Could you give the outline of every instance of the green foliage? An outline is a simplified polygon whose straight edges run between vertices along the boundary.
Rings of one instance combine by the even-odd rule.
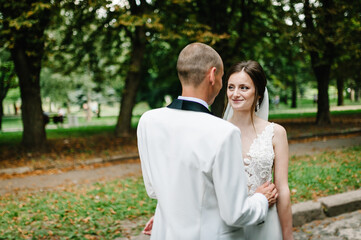
[[[19,99],[20,101],[20,89],[18,88],[12,88],[11,90],[10,88],[7,94],[5,100],[4,98],[4,102],[9,102],[13,103],[18,101]]]
[[[5,50],[1,50],[0,52],[0,95],[2,98],[0,99],[4,99],[6,95],[6,93],[4,94],[5,89],[10,90],[8,89],[18,87],[18,80],[15,72],[14,65],[11,59],[10,52]]]
[[[2,52],[0,49],[0,129],[2,129],[2,122],[1,118],[3,114],[3,102],[7,95],[9,90],[18,87],[18,80],[15,72],[14,65],[10,58],[10,54],[9,52],[4,50]]]
[[[13,49],[19,42],[19,41],[23,43],[28,57],[36,59],[38,57],[42,57],[43,50],[42,47],[44,40],[42,33],[48,24],[48,18],[53,7],[49,0],[37,1],[33,0],[31,1],[21,1],[11,2],[1,1],[0,6],[2,17],[0,32],[0,43],[9,49]],[[29,38],[29,35],[38,36],[38,38]]]
[[[178,53],[187,43],[199,41],[212,45],[221,55],[224,61],[225,71],[235,62],[250,59],[260,62],[266,72],[270,96],[279,95],[286,105],[293,96],[294,102],[298,95],[303,95],[309,87],[316,87],[316,82],[311,69],[311,58],[308,53],[313,50],[323,57],[322,52],[328,44],[333,43],[335,56],[331,77],[335,78],[341,74],[348,88],[361,89],[360,61],[360,6],[357,1],[333,0],[334,5],[327,12],[325,6],[326,0],[311,1],[311,11],[314,17],[315,32],[305,29],[305,1],[271,1],[195,0],[138,1],[133,0],[116,2],[110,1],[74,1],[66,0],[58,1],[40,0],[12,2],[0,1],[0,43],[8,49],[13,49],[16,41],[25,41],[18,45],[26,46],[26,56],[39,68],[40,59],[43,65],[40,84],[42,97],[63,106],[70,102],[80,104],[86,102],[88,97],[100,103],[112,102],[122,100],[122,94],[134,88],[125,85],[127,77],[135,69],[140,80],[140,87],[134,87],[137,94],[136,102],[147,101],[152,108],[163,106],[165,96],[175,97],[182,92],[175,69]],[[133,44],[137,42],[145,42],[147,46],[143,56],[135,65],[131,65],[134,54]],[[213,106],[216,112],[224,108],[216,108],[224,103],[224,90]],[[322,20],[331,15],[331,24]],[[33,35],[38,37],[23,37]],[[139,27],[144,31],[138,32]]]

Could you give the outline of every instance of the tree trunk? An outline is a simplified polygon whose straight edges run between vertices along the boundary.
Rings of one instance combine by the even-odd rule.
[[[5,79],[0,79],[0,132],[2,129],[2,118],[4,114],[3,103],[3,101],[5,98],[9,89],[9,86],[6,86],[5,81]]]
[[[67,115],[70,115],[71,113],[70,105],[70,101],[68,98],[66,102]]]
[[[100,118],[101,116],[101,105],[102,104],[98,103],[97,116],[97,118]]]
[[[355,93],[355,101],[358,102],[360,101],[361,89],[361,76],[359,75],[360,76],[356,78]]]
[[[92,89],[88,88],[87,93],[87,102],[86,117],[86,121],[89,122],[92,120],[92,116],[91,101],[91,90]]]
[[[297,108],[297,83],[296,78],[293,78],[292,87],[292,99],[291,108]]]
[[[16,102],[13,103],[14,111],[14,115],[18,115],[18,108]]]
[[[3,99],[0,99],[0,116],[4,116],[4,112],[3,103]]]
[[[334,5],[333,1],[322,1],[323,6],[322,11],[322,15],[320,12],[318,20],[315,20],[312,13],[310,2],[309,0],[305,0],[304,5],[304,10],[306,27],[309,32],[305,35],[311,34],[319,39],[316,41],[309,39],[309,43],[315,48],[320,49],[321,46],[322,51],[310,50],[312,68],[318,83],[318,103],[317,101],[318,108],[316,120],[316,124],[330,124],[331,122],[328,91],[330,72],[331,66],[335,57],[334,47],[334,43],[327,39],[335,35],[333,26],[334,22],[333,10],[332,10]],[[322,29],[328,33],[319,34],[321,30],[315,28],[322,26]],[[313,24],[317,21],[317,27]]]
[[[4,113],[3,108],[3,102],[1,99],[0,108],[0,133],[2,130],[2,118],[4,114],[3,111]]]
[[[344,78],[340,76],[338,76],[337,79],[337,83],[338,97],[337,106],[343,106],[344,104],[344,98],[343,94],[344,84]]]
[[[132,38],[132,48],[130,64],[129,70],[126,79],[124,88],[122,94],[120,106],[120,110],[117,122],[115,131],[115,135],[119,137],[122,136],[129,136],[131,131],[131,126],[132,112],[135,105],[136,96],[137,92],[141,79],[142,65],[145,53],[146,48],[146,44],[145,31],[144,26],[138,26],[135,30],[134,36]]]
[[[322,66],[313,67],[313,70],[315,74],[318,84],[318,102],[317,100],[318,109],[317,113],[316,122],[318,125],[325,124],[330,124],[331,122],[330,110],[329,101],[328,89],[329,85],[329,77],[330,73],[331,65],[320,65]]]
[[[23,127],[22,145],[29,150],[39,150],[45,148],[46,137],[42,106],[40,90],[40,77],[41,57],[35,58],[31,58],[26,55],[27,50],[22,46],[26,45],[22,42],[17,42],[11,52],[15,67],[15,70],[18,76],[22,102],[21,106]],[[32,51],[36,51],[34,48]]]

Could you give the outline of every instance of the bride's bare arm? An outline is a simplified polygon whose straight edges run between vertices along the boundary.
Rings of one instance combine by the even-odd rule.
[[[292,212],[291,207],[290,192],[288,182],[288,173],[289,151],[288,146],[287,135],[286,130],[281,126],[275,123],[273,143],[275,155],[275,159],[274,178],[276,187],[278,190],[277,209],[280,222],[282,230],[283,240],[293,240],[292,227]]]

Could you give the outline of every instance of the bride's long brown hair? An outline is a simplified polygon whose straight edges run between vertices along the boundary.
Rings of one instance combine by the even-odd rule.
[[[257,112],[258,108],[261,104],[263,100],[264,96],[265,88],[267,84],[267,81],[266,76],[262,67],[258,62],[251,60],[247,60],[249,61],[243,61],[235,64],[227,71],[226,78],[226,85],[228,88],[228,81],[230,77],[232,74],[241,72],[242,70],[248,74],[252,80],[254,84],[255,88],[255,96],[254,101],[251,108],[251,115],[252,125],[253,123],[253,112]],[[228,99],[226,95],[227,102],[228,102]]]

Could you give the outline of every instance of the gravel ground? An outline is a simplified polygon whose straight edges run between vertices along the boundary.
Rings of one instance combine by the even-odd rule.
[[[328,218],[321,220],[314,221],[303,225],[303,226],[295,228],[294,235],[295,240],[304,240],[308,239],[317,240],[361,240],[361,210],[357,211],[343,214],[336,217]]]

